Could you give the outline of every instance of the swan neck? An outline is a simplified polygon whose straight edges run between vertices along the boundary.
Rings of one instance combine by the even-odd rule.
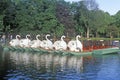
[[[28,36],[26,34],[26,39],[28,39]]]
[[[26,39],[30,39],[27,37],[30,35],[26,35]]]
[[[48,37],[50,35],[46,35],[46,40],[49,40]]]
[[[36,39],[39,40],[39,38],[37,38],[41,36],[39,34],[38,36],[37,34]]]
[[[80,40],[78,38],[81,36],[76,36],[76,40]]]
[[[16,39],[19,39],[17,38],[21,36],[20,35],[16,35]]]
[[[61,39],[61,41],[64,41],[64,38],[63,40],[64,36],[62,36]]]

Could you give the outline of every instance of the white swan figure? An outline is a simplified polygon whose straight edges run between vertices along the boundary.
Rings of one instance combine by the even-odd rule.
[[[45,38],[47,39],[45,41],[44,39],[41,43],[41,47],[45,49],[52,49],[53,47],[53,45],[52,41],[49,40],[48,37],[49,36],[51,35],[47,34]]]
[[[82,36],[78,35],[76,37],[76,47],[77,51],[81,51],[82,53],[83,49],[83,46],[81,42],[78,38],[82,38],[80,37]]]
[[[59,41],[55,41],[53,45],[53,47],[55,50],[59,50],[60,40]]]
[[[42,46],[40,46],[41,44],[41,40],[39,40],[40,35],[38,35],[40,34],[36,35],[36,40],[33,40],[32,43],[31,47],[34,48],[38,48]]]
[[[62,37],[61,35],[61,40],[55,41],[53,45],[53,46],[55,49],[56,50],[66,50],[67,48],[67,43],[62,39],[66,37],[63,35]]]
[[[31,40],[27,37],[30,37],[29,33],[28,36],[27,34],[25,39],[21,39],[20,42],[20,46],[23,47],[30,47],[30,44]]]
[[[19,46],[20,42],[20,38],[19,40],[20,36],[21,35],[16,35],[16,39],[13,39],[9,42],[10,46],[15,46],[13,47],[18,46]]]
[[[68,42],[68,47],[70,51],[74,51],[77,52],[81,51],[82,53],[83,49],[83,46],[81,42],[80,42],[78,38],[80,38],[80,35],[77,35],[76,38],[76,40],[72,40]]]
[[[70,51],[75,51],[76,49],[76,41],[74,40],[72,40],[68,42],[68,47]]]

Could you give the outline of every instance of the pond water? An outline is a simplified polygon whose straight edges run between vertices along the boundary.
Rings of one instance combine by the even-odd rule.
[[[72,56],[64,56],[49,54],[32,53],[14,52],[1,52],[0,55],[0,80],[38,80],[120,80],[120,54],[105,55],[101,55],[95,56],[96,55],[90,56],[82,56],[78,57]]]

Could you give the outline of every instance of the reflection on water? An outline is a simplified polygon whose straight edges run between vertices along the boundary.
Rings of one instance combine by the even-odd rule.
[[[52,65],[53,68],[57,66],[60,68],[60,71],[63,71],[67,65],[68,68],[72,68],[77,70],[76,71],[80,72],[83,67],[82,61],[82,57],[75,57],[61,56],[49,54],[40,55],[40,54],[25,53],[20,53],[12,52],[12,54],[10,54],[10,60],[14,61],[15,66],[16,65],[23,64],[28,66],[28,65],[32,64],[38,69],[41,67],[45,67],[45,69],[49,69]]]
[[[35,53],[36,54],[32,53],[28,53],[12,52],[8,52],[10,53],[5,53],[1,56],[2,60],[0,62],[3,61],[2,65],[4,65],[0,67],[3,67],[8,66],[6,71],[7,71],[5,76],[2,72],[1,74],[3,74],[5,80],[6,79],[12,80],[15,79],[26,79],[24,80],[29,79],[27,80],[36,79],[55,79],[53,80],[58,79],[56,80],[60,79],[60,80],[63,78],[59,76],[62,76],[67,79],[67,76],[71,76],[71,78],[73,74],[77,74],[81,72],[83,69],[83,57],[72,57],[56,55],[48,54],[42,54],[42,55],[38,53],[39,54]]]
[[[96,55],[83,57],[65,56],[56,55],[50,54],[30,53],[12,52],[0,52],[0,80],[4,79],[7,80],[120,80],[120,54],[112,55]]]

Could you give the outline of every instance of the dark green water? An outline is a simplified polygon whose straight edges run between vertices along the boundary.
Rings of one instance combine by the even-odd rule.
[[[48,54],[30,53],[12,52],[1,52],[0,55],[0,80],[38,80],[120,80],[120,56],[119,54],[111,55],[106,55],[92,56],[80,57],[64,56]]]

